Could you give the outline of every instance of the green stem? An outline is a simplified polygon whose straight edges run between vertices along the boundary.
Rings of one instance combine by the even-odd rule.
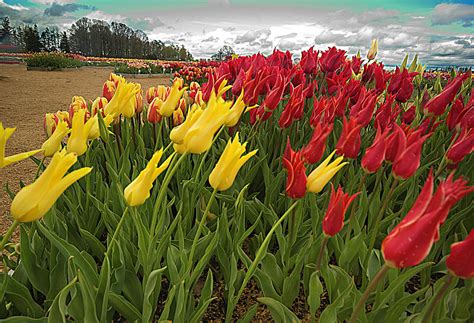
[[[154,236],[156,224],[158,216],[158,211],[163,202],[163,200],[166,194],[168,186],[173,176],[177,170],[180,165],[184,160],[188,153],[183,153],[171,169],[167,172],[155,203],[153,210],[152,217],[152,221],[150,229],[150,237],[153,238]]]
[[[9,240],[11,236],[20,222],[18,220],[14,220],[13,222],[3,237],[0,243],[0,251],[4,252],[3,251],[5,246]]]
[[[265,255],[268,246],[270,242],[271,238],[273,234],[277,228],[285,219],[298,204],[300,200],[294,200],[292,204],[288,209],[277,222],[276,222],[268,233],[266,237],[257,252],[254,260],[251,265],[247,271],[237,295],[230,300],[229,299],[228,307],[226,313],[226,322],[230,322],[234,308],[248,283],[253,275],[258,265]]]
[[[163,146],[163,137],[162,132],[163,124],[164,120],[161,120],[159,126],[159,127],[157,131],[156,124],[154,124],[155,136],[155,151],[157,150],[159,145],[158,142],[160,142]],[[158,130],[159,136],[159,141],[158,138],[157,132]]]
[[[324,252],[325,249],[329,240],[329,236],[325,235],[324,234],[324,238],[321,244],[321,245],[317,260],[316,261],[316,271],[320,271],[320,269]]]
[[[442,300],[444,296],[452,282],[453,278],[453,276],[448,273],[442,286],[429,306],[423,318],[421,323],[427,323],[432,322],[432,317],[436,308],[441,300]]]
[[[345,243],[347,243],[350,237],[351,232],[352,232],[354,220],[355,215],[356,205],[354,202],[351,206],[351,211],[349,219],[348,228],[347,233],[346,231]],[[366,181],[367,177],[367,173],[365,171],[360,181],[359,185],[356,191],[356,193],[361,191]]]
[[[365,306],[367,300],[370,295],[370,294],[377,286],[381,280],[382,280],[389,268],[385,263],[379,270],[375,276],[367,287],[364,293],[359,300],[354,310],[348,323],[356,323],[361,311]]]
[[[108,252],[112,250],[112,247],[114,243],[117,239],[118,234],[125,221],[124,220],[129,210],[129,206],[127,206],[124,211],[120,220],[115,230],[111,240],[107,248],[105,255],[107,258]]]
[[[206,158],[210,150],[211,149],[208,149],[201,158],[200,163],[195,174],[194,178],[199,181],[200,174]],[[214,137],[211,146],[213,146],[215,142],[222,132],[225,127],[226,126],[222,126],[218,132]]]
[[[188,263],[187,267],[189,272],[191,271],[194,255],[197,245],[199,239],[203,228],[204,226],[213,201],[214,201],[217,191],[217,189],[214,189],[207,204],[204,214],[203,214],[198,226],[197,231],[194,237],[190,253],[188,257]]]
[[[36,180],[38,178],[40,171],[44,164],[44,160],[45,162],[46,157],[43,157],[39,165],[38,166],[34,179]]]
[[[371,236],[369,244],[368,253],[367,257],[366,255],[365,267],[367,267],[371,252],[374,247],[377,235],[380,229],[381,222],[383,215],[384,215],[389,203],[395,189],[398,183],[398,179],[394,179],[392,183],[389,191],[384,200],[383,204],[378,213],[376,217],[374,226],[372,229]]]

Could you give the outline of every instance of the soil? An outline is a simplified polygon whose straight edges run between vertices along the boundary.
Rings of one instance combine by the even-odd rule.
[[[43,128],[43,117],[45,113],[68,109],[72,97],[76,95],[83,96],[87,101],[94,100],[97,96],[101,96],[103,83],[114,69],[101,67],[85,67],[78,69],[70,69],[62,71],[27,71],[25,65],[0,64],[0,120],[4,127],[17,127],[16,131],[8,141],[6,149],[6,156],[30,150],[38,149],[46,138]],[[18,192],[20,180],[27,184],[31,182],[35,175],[37,167],[33,160],[28,159],[0,170],[0,235],[6,231],[11,222],[9,214],[10,199],[5,190],[6,183],[13,192]],[[129,81],[140,83],[144,91],[151,86],[162,84],[169,84],[169,76],[141,79],[128,78]]]

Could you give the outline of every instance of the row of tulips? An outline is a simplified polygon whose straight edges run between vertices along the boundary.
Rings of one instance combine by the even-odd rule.
[[[473,317],[474,268],[472,187],[467,182],[472,176],[472,152],[474,148],[474,97],[470,72],[452,76],[447,85],[428,87],[421,77],[424,68],[415,60],[389,73],[375,58],[377,48],[375,41],[365,63],[359,55],[348,59],[345,52],[334,47],[322,52],[309,49],[295,65],[289,52],[276,51],[267,57],[260,54],[247,57],[235,57],[210,70],[203,84],[175,78],[170,86],[149,87],[144,94],[140,86],[112,73],[100,96],[89,105],[84,98],[74,97],[68,110],[45,115],[47,139],[40,150],[0,158],[2,168],[40,152],[37,179],[12,196],[11,213],[14,225],[5,233],[1,245],[5,267],[11,271],[3,273],[0,315],[19,321],[25,316],[52,321],[148,321],[174,320],[178,322],[218,319],[249,321],[256,316],[265,317],[258,304],[264,304],[275,321],[319,320],[323,322],[434,321],[442,319],[468,321]],[[1,127],[1,152],[14,129]],[[18,246],[8,238],[19,224],[21,233]],[[258,303],[242,303],[245,295],[256,298]]]

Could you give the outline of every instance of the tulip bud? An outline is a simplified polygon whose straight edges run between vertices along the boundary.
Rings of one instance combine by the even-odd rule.
[[[157,95],[157,89],[155,87],[151,87],[147,89],[146,94],[146,99],[148,104],[150,104]]]
[[[451,244],[451,252],[446,259],[446,265],[450,273],[455,276],[465,279],[469,279],[474,277],[474,229],[472,229],[469,234],[464,241],[459,242]]]
[[[155,124],[161,121],[162,117],[160,113],[160,108],[163,102],[162,102],[160,98],[156,97],[151,103],[148,108],[147,117],[148,122]]]
[[[474,151],[474,129],[468,129],[464,128],[461,132],[459,136],[446,153],[446,157],[449,162],[453,164],[457,164],[461,162],[464,158],[466,156]]]
[[[378,50],[378,41],[377,39],[373,39],[371,45],[371,46],[367,55],[367,58],[370,60],[374,60],[377,54]]]
[[[58,119],[55,114],[51,113],[46,113],[44,118],[44,122],[43,123],[44,127],[47,137],[50,137],[55,130],[56,127],[58,122]]]
[[[351,195],[344,193],[341,187],[338,187],[337,192],[334,191],[334,187],[331,183],[331,194],[327,211],[323,220],[322,225],[323,233],[327,236],[334,236],[343,228],[344,224],[344,216],[348,208],[352,202],[361,192]]]
[[[83,154],[87,151],[88,136],[93,124],[93,119],[91,118],[84,124],[85,110],[80,110],[74,114],[73,118],[72,123],[71,133],[67,143],[67,149],[68,153],[76,153],[77,157]]]
[[[343,159],[343,156],[336,158],[330,165],[329,162],[334,155],[336,151],[333,151],[317,168],[312,171],[308,177],[307,184],[306,183],[307,190],[314,193],[318,193],[322,191],[324,187],[338,171],[348,163],[348,162],[341,163]]]
[[[231,187],[239,170],[250,158],[256,154],[257,150],[254,150],[247,154],[242,156],[246,149],[246,143],[240,145],[239,138],[239,134],[237,133],[233,141],[230,138],[223,152],[216,165],[209,176],[209,183],[215,190],[224,191]]]
[[[302,149],[302,151],[304,158],[307,163],[313,164],[319,161],[323,155],[325,151],[327,138],[331,132],[333,128],[332,124],[327,125],[319,122],[315,126],[312,136],[309,143]]]
[[[377,171],[381,166],[385,158],[386,144],[388,132],[388,129],[386,129],[382,132],[380,128],[377,128],[377,132],[373,144],[368,148],[367,148],[364,156],[362,159],[361,165],[363,169],[366,173],[373,173]]]
[[[141,113],[143,110],[143,97],[141,87],[141,85],[137,83],[137,87],[139,90],[139,91],[135,96],[135,113]]]

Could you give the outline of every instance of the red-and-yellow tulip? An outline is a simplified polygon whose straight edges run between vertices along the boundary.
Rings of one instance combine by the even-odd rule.
[[[66,122],[60,121],[55,129],[53,133],[42,145],[42,152],[45,157],[51,157],[57,152],[61,150],[61,144],[63,139],[70,131],[70,130]]]

